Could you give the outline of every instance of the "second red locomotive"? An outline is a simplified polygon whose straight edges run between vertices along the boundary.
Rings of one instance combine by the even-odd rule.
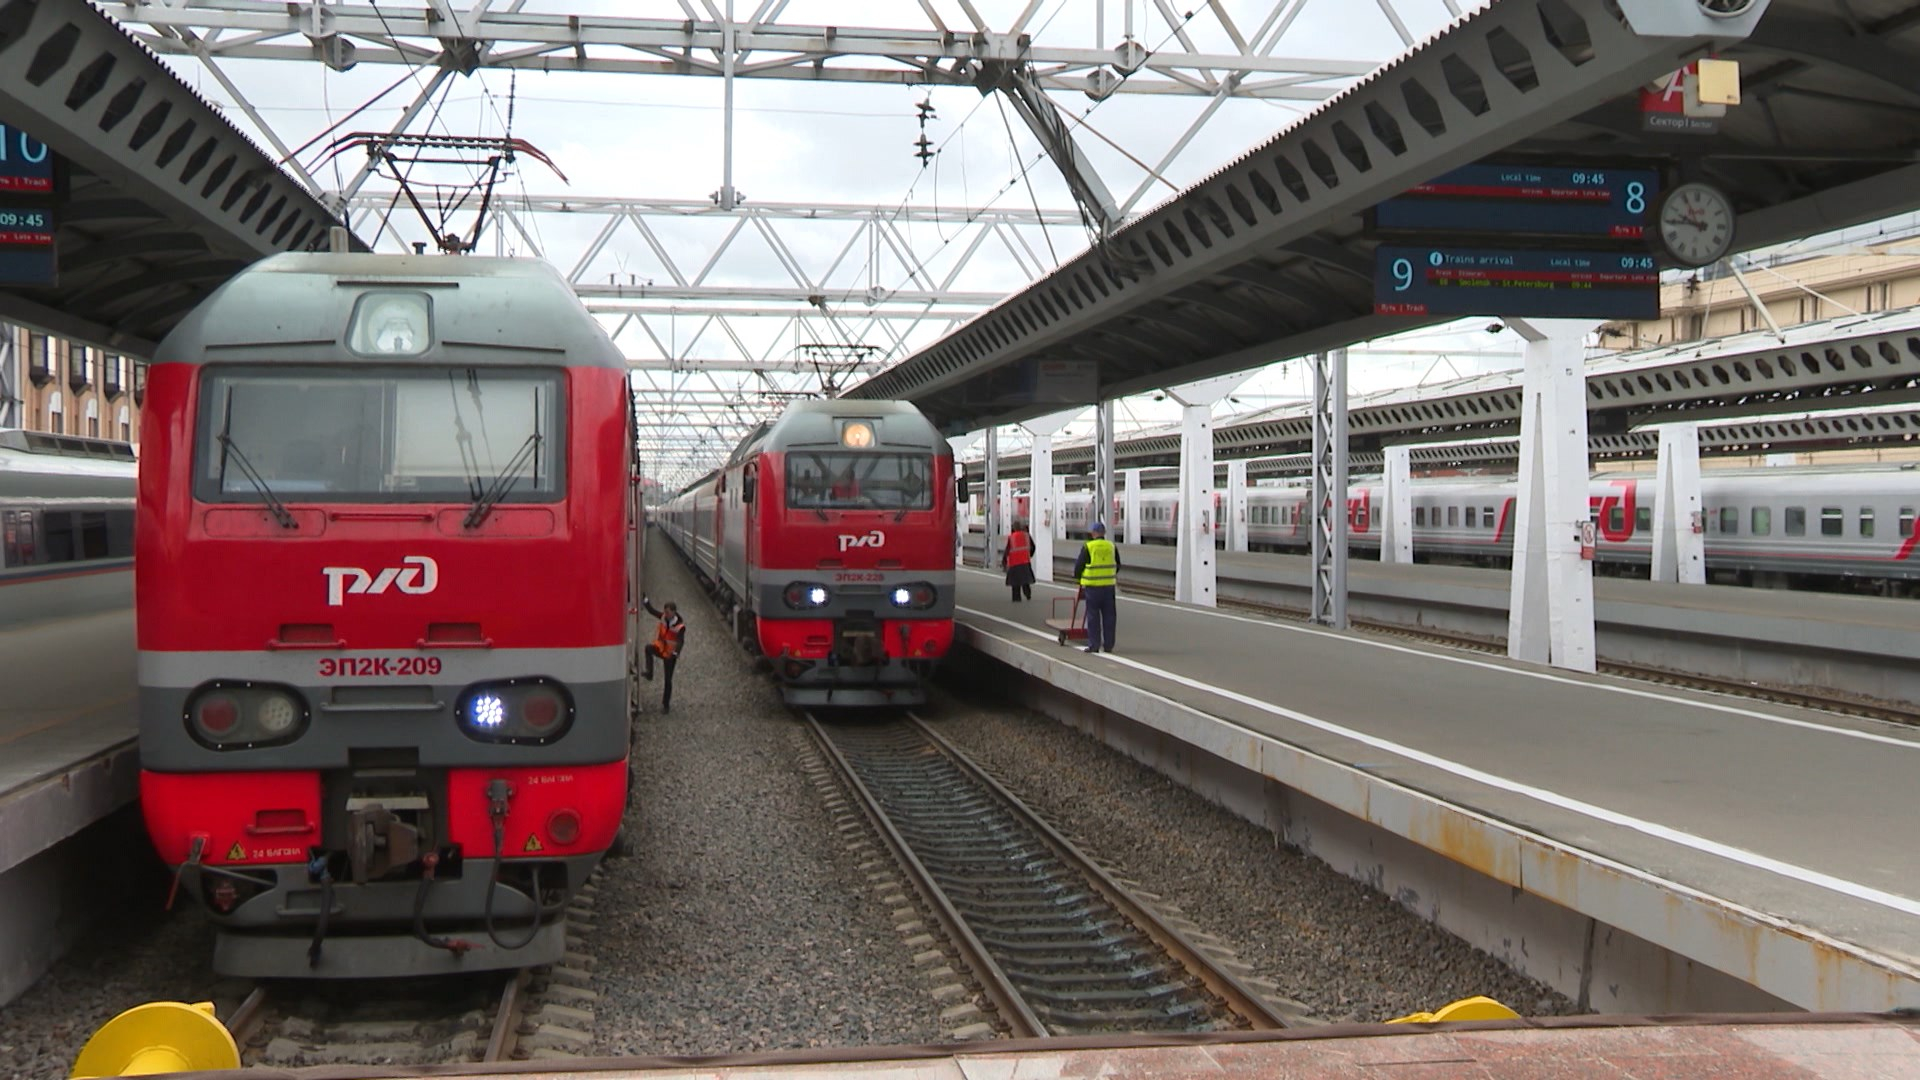
[[[744,439],[725,465],[673,498],[662,515],[663,528],[731,611],[741,637],[771,662],[787,702],[805,705],[864,706],[923,702],[923,680],[950,648],[953,636],[956,481],[951,447],[916,408],[904,402],[800,401]]]

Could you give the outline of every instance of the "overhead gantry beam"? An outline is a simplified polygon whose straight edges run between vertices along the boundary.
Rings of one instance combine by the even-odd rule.
[[[191,31],[212,57],[319,61],[341,69],[365,63],[442,66],[463,73],[486,68],[724,77],[728,43],[732,42],[733,78],[971,86],[981,64],[1019,60],[1031,65],[1040,89],[1077,91],[1099,99],[1111,94],[1209,96],[1221,93],[1223,73],[1242,73],[1225,92],[1233,97],[1319,101],[1376,66],[1370,61],[1269,56],[1250,45],[1242,52],[1202,53],[1176,35],[1171,47],[1149,51],[1131,40],[1115,48],[1065,48],[1035,45],[1023,28],[1012,32],[949,28],[893,29],[783,24],[756,18],[727,22],[706,5],[709,17],[682,20],[492,11],[488,2],[366,6],[272,0],[120,0],[112,9],[122,22],[146,27],[141,39],[158,52],[192,55],[200,51],[175,31]]]

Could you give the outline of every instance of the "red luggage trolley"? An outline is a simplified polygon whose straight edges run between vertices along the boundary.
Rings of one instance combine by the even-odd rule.
[[[1047,627],[1058,632],[1058,644],[1063,645],[1078,641],[1083,642],[1087,639],[1087,630],[1081,603],[1081,593],[1077,590],[1073,597],[1055,597],[1052,601],[1052,617],[1044,620]],[[1065,619],[1060,616],[1059,605],[1063,602],[1069,603],[1070,607]]]

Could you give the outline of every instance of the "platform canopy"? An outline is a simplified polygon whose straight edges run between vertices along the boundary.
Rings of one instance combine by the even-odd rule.
[[[851,396],[911,399],[949,432],[1016,421],[1082,402],[1150,390],[1378,338],[1440,320],[1374,315],[1374,247],[1364,215],[1376,204],[1457,167],[1488,159],[1663,166],[1677,179],[1707,180],[1729,193],[1741,215],[1737,243],[1750,250],[1920,207],[1920,78],[1920,0],[1494,0],[1210,177],[941,340],[848,392]],[[1657,79],[1708,53],[1740,62],[1745,100],[1716,123],[1681,133],[1648,130],[1639,92]]]
[[[0,318],[143,357],[178,319],[241,268],[268,254],[326,246],[334,215],[214,107],[93,4],[65,1],[0,4],[0,136],[11,159],[25,149],[36,154],[43,143],[55,161],[55,191],[43,194],[10,187],[0,199],[0,228],[14,234],[4,250],[15,254],[31,246],[22,243],[49,215],[59,271],[51,284],[0,284]]]

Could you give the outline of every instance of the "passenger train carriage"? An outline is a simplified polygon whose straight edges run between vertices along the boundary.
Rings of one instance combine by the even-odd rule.
[[[851,706],[918,703],[924,699],[923,679],[952,646],[954,598],[955,472],[949,444],[916,408],[901,402],[811,401],[796,403],[744,439],[724,466],[674,497],[661,517],[666,533],[733,613],[742,639],[771,662],[787,701],[797,704]]]
[[[1901,591],[1920,581],[1920,560],[1914,560],[1916,510],[1920,510],[1920,471],[1898,465],[1709,470],[1702,475],[1703,521],[1708,571],[1716,580],[1777,586],[1871,585],[1883,591]],[[1515,490],[1513,481],[1492,477],[1416,479],[1413,484],[1413,542],[1416,559],[1494,564],[1510,561]],[[1624,571],[1650,564],[1655,484],[1648,474],[1599,474],[1590,482],[1589,511],[1597,527],[1596,560]],[[1301,552],[1309,545],[1310,494],[1302,487],[1255,487],[1248,492],[1247,523],[1249,546],[1256,550]],[[1378,551],[1383,488],[1376,483],[1349,486],[1347,505],[1350,544],[1357,551]],[[1179,515],[1177,492],[1157,488],[1141,492],[1139,534],[1144,543],[1172,543]],[[1060,513],[1068,537],[1084,537],[1093,499],[1082,491],[1070,494]],[[1117,497],[1109,519],[1112,536],[1124,535],[1124,499]],[[1025,510],[1025,495],[1016,496],[1016,514]],[[1225,528],[1215,529],[1216,544],[1225,543]]]
[[[256,264],[219,289],[162,342],[150,370],[136,536],[143,812],[155,846],[218,925],[214,968],[232,975],[352,977],[523,967],[561,958],[564,905],[612,842],[626,802],[640,534],[625,360],[554,270],[534,260],[289,253]]]
[[[0,631],[25,628],[44,621],[80,614],[129,609],[132,604],[132,583],[135,468],[133,447],[121,442],[15,430],[0,431]]]

